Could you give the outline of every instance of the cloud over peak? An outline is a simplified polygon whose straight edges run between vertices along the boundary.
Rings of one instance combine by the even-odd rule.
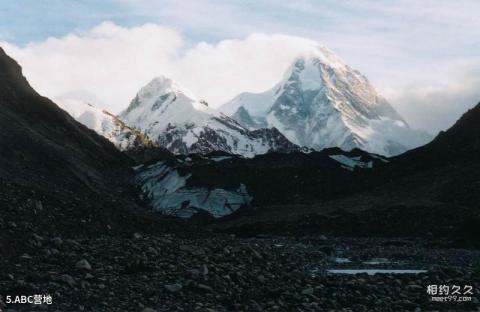
[[[223,40],[216,44],[201,42],[187,49],[181,34],[174,29],[149,23],[141,26],[129,28],[119,26],[111,22],[104,22],[88,31],[70,34],[60,38],[49,38],[42,42],[28,44],[22,48],[5,42],[1,43],[10,54],[15,57],[24,68],[25,75],[36,89],[47,96],[54,97],[80,90],[95,94],[108,109],[117,112],[126,107],[138,89],[155,76],[164,75],[176,79],[200,96],[209,100],[214,106],[218,106],[237,94],[246,90],[255,92],[270,88],[280,77],[293,58],[303,50],[318,43],[310,39],[278,34],[252,34],[244,39],[231,39]]]

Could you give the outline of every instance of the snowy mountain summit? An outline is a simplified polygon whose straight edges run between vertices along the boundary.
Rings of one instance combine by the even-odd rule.
[[[329,49],[315,45],[303,53],[289,67],[282,80],[271,89],[261,93],[242,93],[222,106],[219,110],[251,129],[275,127],[293,143],[319,150],[330,147],[339,147],[345,150],[351,150],[356,147],[370,152],[388,156],[396,155],[425,143],[431,138],[428,134],[410,128],[385,98],[378,94],[365,76],[347,65]]]
[[[171,79],[164,77],[157,77],[139,91],[127,109],[120,114],[120,118],[128,125],[140,131],[163,147],[176,154],[200,153],[204,154],[214,151],[221,151],[250,157],[259,154],[275,151],[287,152],[300,149],[297,145],[290,143],[277,129],[261,129],[249,130],[233,119],[210,108],[207,102],[198,99],[190,92]]]
[[[154,145],[152,141],[136,130],[129,127],[116,116],[105,110],[103,110],[81,100],[72,98],[57,98],[55,101],[57,105],[68,113],[79,122],[103,136],[113,143],[120,151],[128,151],[140,148],[147,148]]]

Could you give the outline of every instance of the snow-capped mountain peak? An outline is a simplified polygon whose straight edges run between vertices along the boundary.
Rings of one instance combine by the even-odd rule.
[[[124,113],[129,113],[137,108],[141,104],[143,106],[147,106],[153,111],[162,107],[161,103],[170,102],[183,103],[187,102],[196,110],[209,112],[210,110],[204,101],[197,100],[193,93],[172,79],[164,76],[158,76],[150,81],[148,84],[141,88],[127,109]]]
[[[326,65],[332,68],[345,69],[347,66],[345,62],[331,50],[326,47],[320,45],[316,45],[306,49],[299,53],[296,58],[293,64],[300,60],[308,61],[312,61]]]
[[[193,153],[206,153],[214,151],[221,151],[249,156],[274,150],[287,150],[299,148],[287,140],[275,130],[267,129],[260,131],[251,132],[236,121],[209,107],[207,101],[196,98],[193,93],[182,87],[171,79],[164,77],[157,77],[139,91],[129,106],[120,116],[128,125],[137,129],[174,153],[180,154]]]
[[[319,150],[330,147],[340,147],[346,150],[350,150],[356,147],[375,153],[386,155],[394,155],[422,144],[431,139],[428,135],[411,129],[385,98],[378,94],[365,76],[347,65],[331,51],[326,48],[317,46],[308,49],[295,58],[281,80],[271,89],[261,93],[242,93],[219,109],[251,128],[275,127],[291,141],[297,145],[310,147]]]

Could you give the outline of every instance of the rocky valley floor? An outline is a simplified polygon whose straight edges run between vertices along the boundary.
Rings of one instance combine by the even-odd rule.
[[[232,235],[212,235],[200,239],[181,237],[171,234],[134,234],[78,239],[32,235],[30,251],[15,256],[3,255],[0,259],[0,288],[3,298],[0,309],[4,311],[141,311],[145,312],[162,311],[478,311],[480,294],[480,251],[454,248],[442,240],[341,238],[326,237],[321,235],[298,238],[267,236],[248,238],[238,238]],[[432,302],[432,293],[427,293],[428,285],[449,285],[451,295],[454,285],[461,286],[463,293],[471,285],[473,293],[468,302]],[[6,296],[51,294],[52,304],[5,304]],[[410,274],[391,273],[371,275],[372,270],[421,270]],[[352,275],[329,270],[368,269],[367,273]]]

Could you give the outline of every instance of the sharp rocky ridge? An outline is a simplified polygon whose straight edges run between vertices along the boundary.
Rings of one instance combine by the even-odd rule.
[[[283,79],[271,89],[261,93],[242,93],[223,105],[219,110],[233,118],[250,129],[275,127],[293,143],[318,150],[331,147],[339,147],[345,150],[351,150],[356,147],[370,152],[389,156],[396,155],[426,143],[432,138],[427,133],[412,129],[384,97],[377,92],[365,76],[347,65],[331,51],[323,47],[317,46],[307,50],[295,59],[284,75]]]
[[[110,141],[121,151],[128,152],[134,150],[146,148],[154,148],[155,144],[147,137],[138,131],[128,126],[115,115],[105,110],[96,107],[91,104],[75,98],[65,98],[64,97],[55,99],[55,103],[61,108],[67,112],[78,121],[94,131],[98,134],[106,138]]]

